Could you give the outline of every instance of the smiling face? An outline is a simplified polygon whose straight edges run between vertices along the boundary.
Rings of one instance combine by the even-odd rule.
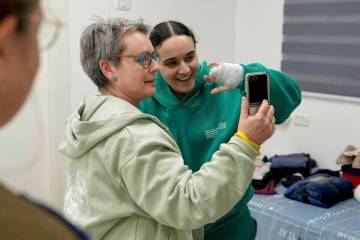
[[[160,56],[159,68],[162,75],[166,81],[170,86],[178,97],[182,97],[188,92],[192,90],[195,84],[196,77],[198,68],[198,57],[197,57],[195,44],[193,40],[190,36],[182,35],[174,35],[161,43],[156,49]]]

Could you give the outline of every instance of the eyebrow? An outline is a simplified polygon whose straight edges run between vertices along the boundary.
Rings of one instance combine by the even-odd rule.
[[[178,59],[175,57],[170,58],[166,59],[162,62],[167,62],[170,61]],[[192,54],[196,52],[195,48],[194,50],[192,50],[186,53],[185,56],[190,55],[188,54]]]

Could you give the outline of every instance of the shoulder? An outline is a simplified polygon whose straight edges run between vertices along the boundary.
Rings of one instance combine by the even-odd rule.
[[[137,116],[142,114],[141,111],[130,103],[126,101],[119,98],[110,96],[106,96],[105,98],[106,102],[100,107],[102,108],[96,109],[100,116],[101,115],[109,119],[110,118],[124,118],[124,116],[127,118],[136,118]]]
[[[127,127],[127,132],[132,140],[133,144],[133,156],[136,156],[136,158],[141,158],[145,156],[145,158],[152,158],[149,156],[155,156],[159,161],[159,156],[165,153],[170,154],[174,154],[177,156],[181,156],[181,152],[175,140],[168,129],[158,120],[152,117],[150,118],[139,119]]]
[[[176,143],[167,127],[166,127],[156,118],[152,116],[144,114],[144,117],[137,119],[131,124],[126,127],[127,132],[137,146],[143,146],[147,144],[153,145],[158,144],[171,145],[175,147]]]
[[[29,199],[29,198],[20,197],[11,192],[0,185],[0,202],[2,207],[4,208],[0,217],[2,224],[0,227],[1,231],[1,236],[5,239],[12,239],[15,235],[19,237],[19,239],[51,239],[58,240],[62,239],[77,240],[84,240],[89,239],[85,232],[78,228],[67,220],[59,213],[52,209],[44,205]],[[29,222],[32,222],[31,227],[29,227]]]

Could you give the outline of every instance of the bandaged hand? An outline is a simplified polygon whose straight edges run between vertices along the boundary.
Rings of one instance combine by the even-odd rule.
[[[242,66],[238,64],[228,63],[222,63],[212,62],[207,65],[210,66],[214,66],[214,67],[209,73],[209,75],[204,76],[204,80],[211,82],[216,82],[224,85],[222,87],[218,87],[211,90],[211,94],[216,94],[222,92],[231,90],[237,87],[240,83],[240,82],[243,78],[243,68]]]

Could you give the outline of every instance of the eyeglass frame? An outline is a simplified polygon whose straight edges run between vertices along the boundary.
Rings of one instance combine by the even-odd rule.
[[[44,52],[52,48],[55,43],[59,37],[61,28],[65,25],[64,24],[61,20],[55,13],[51,8],[45,8],[43,11],[43,18],[41,24],[42,25],[46,24],[51,26],[54,28],[54,32],[53,32],[51,37],[50,40],[47,41],[45,45],[41,45],[40,46],[40,50]],[[38,42],[41,44],[40,41]],[[40,34],[42,33],[37,33]]]
[[[158,62],[159,60],[159,54],[156,52],[151,53],[143,52],[144,53],[136,54],[121,54],[115,55],[112,57],[117,58],[133,58],[137,64],[138,63],[142,68],[146,69],[149,69],[152,62]],[[144,64],[145,60],[146,61],[145,57],[147,56],[150,56],[150,60],[148,64]],[[142,56],[142,60],[141,58]]]

